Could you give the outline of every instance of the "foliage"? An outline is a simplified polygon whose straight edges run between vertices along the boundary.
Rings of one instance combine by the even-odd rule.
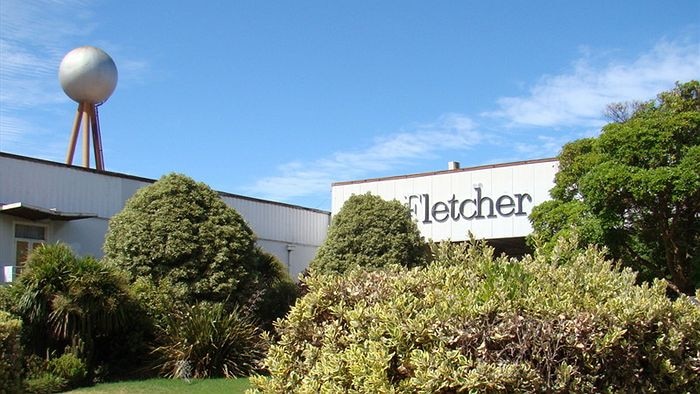
[[[61,378],[66,381],[66,388],[70,388],[77,387],[84,382],[87,377],[87,367],[84,361],[74,352],[64,352],[60,357],[49,360],[47,368],[52,374]]]
[[[629,269],[618,270],[601,252],[592,248],[580,251],[569,243],[519,261],[493,256],[493,250],[481,244],[468,247],[443,243],[434,252],[434,261],[425,268],[406,269],[395,266],[382,270],[353,270],[343,275],[311,275],[307,280],[309,291],[277,326],[282,339],[271,347],[265,362],[271,376],[250,378],[258,393],[296,392],[301,393],[334,392],[463,393],[480,391],[493,392],[609,392],[624,391],[697,392],[700,388],[700,311],[684,296],[673,302],[666,298],[664,280],[641,286],[635,285],[635,274]]]
[[[276,257],[257,248],[258,263],[259,271],[259,280],[262,284],[257,287],[260,289],[256,295],[252,297],[247,305],[249,312],[259,320],[262,328],[269,330],[273,328],[272,323],[279,318],[282,318],[287,313],[298,297],[298,288],[296,283],[292,280],[283,264]]]
[[[84,382],[87,376],[87,367],[83,360],[77,355],[77,348],[73,347],[69,347],[60,357],[44,359],[36,355],[31,355],[26,358],[26,377],[23,383],[23,388],[26,393],[35,393],[37,394],[62,392],[68,389],[77,387]]]
[[[161,357],[160,368],[167,377],[184,378],[225,377],[246,376],[256,369],[265,352],[265,343],[258,328],[248,317],[236,308],[227,313],[222,304],[200,303],[167,317],[161,338],[165,343],[154,351]]]
[[[11,393],[19,391],[21,381],[22,365],[22,351],[20,341],[21,325],[21,321],[11,316],[8,312],[0,310],[0,394]]]
[[[255,259],[254,234],[239,214],[223,202],[217,193],[204,184],[178,174],[168,174],[153,184],[139,190],[127,201],[124,209],[111,218],[104,248],[106,258],[129,271],[135,278],[145,277],[156,283],[166,278],[174,284],[182,283],[187,285],[187,302],[205,301],[222,302],[227,300],[249,281]]]
[[[408,208],[397,201],[388,201],[368,193],[363,195],[354,195],[349,198],[338,213],[333,217],[327,238],[319,249],[316,257],[310,264],[310,270],[327,273],[331,272],[342,273],[356,266],[375,268],[395,264],[411,267],[425,264],[425,244]]]
[[[25,394],[47,394],[63,392],[66,387],[66,380],[49,372],[45,372],[36,376],[26,379],[23,386]]]
[[[133,309],[133,305],[128,295],[126,278],[119,271],[103,264],[91,257],[76,257],[67,245],[61,244],[54,244],[40,247],[31,253],[22,272],[12,290],[16,301],[14,313],[22,317],[24,330],[23,336],[29,351],[41,355],[54,351],[60,352],[68,345],[79,348],[90,373],[95,369],[94,356],[101,353],[101,349],[95,346],[99,340],[106,338],[128,325],[128,315]]]
[[[554,199],[534,208],[531,218],[536,238],[546,242],[545,246],[551,249],[559,238],[568,238],[573,230],[577,232],[582,245],[592,243],[607,246],[610,256],[639,271],[642,279],[667,278],[683,293],[692,294],[695,288],[700,286],[700,81],[691,81],[659,95],[657,100],[645,104],[621,105],[614,122],[604,127],[599,137],[579,140],[565,145],[559,156],[559,168],[551,194]]]
[[[268,284],[278,280],[288,280],[287,272],[271,269],[270,260],[255,245],[255,235],[245,221],[234,209],[227,206],[217,193],[204,184],[179,174],[168,174],[153,184],[137,191],[127,202],[123,210],[111,218],[104,246],[106,259],[130,272],[133,283],[138,286],[147,286],[142,280],[151,281],[156,289],[165,290],[175,304],[190,305],[203,301],[236,305],[246,305],[264,296]],[[161,298],[160,302],[169,302]]]

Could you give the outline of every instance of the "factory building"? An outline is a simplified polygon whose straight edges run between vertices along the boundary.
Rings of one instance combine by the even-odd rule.
[[[152,184],[155,180],[122,174],[72,166],[0,152],[0,282],[8,282],[13,280],[29,252],[39,244],[63,242],[71,246],[77,254],[100,257],[109,219],[123,208],[127,200],[140,188]],[[263,249],[279,258],[294,278],[304,270],[325,238],[330,219],[330,212],[221,192],[221,197],[225,203],[238,211],[246,220],[257,236],[257,243]]]
[[[526,253],[525,237],[533,231],[528,218],[533,207],[549,199],[549,191],[554,185],[554,177],[558,168],[557,159],[541,159],[460,169],[458,162],[450,162],[448,170],[426,173],[333,183],[332,188],[332,213],[336,214],[351,195],[369,193],[379,196],[386,200],[398,200],[408,206],[423,236],[434,241],[463,241],[468,239],[470,231],[477,239],[485,239],[499,251],[516,257]]]
[[[548,199],[558,167],[557,159],[543,159],[459,169],[458,163],[451,161],[449,170],[334,183],[332,187],[332,213],[336,214],[352,194],[372,193],[388,200],[396,199],[408,206],[423,236],[434,241],[465,241],[471,232],[478,239],[486,239],[500,252],[518,257],[526,252],[525,238],[532,230],[528,217],[533,207]],[[77,254],[100,257],[109,219],[123,208],[126,202],[138,189],[153,183],[152,179],[73,166],[0,152],[0,282],[13,281],[31,249],[41,244],[63,242],[71,246]],[[325,238],[331,218],[331,212],[220,192],[222,200],[241,214],[256,234],[258,246],[279,258],[294,278],[306,268]]]

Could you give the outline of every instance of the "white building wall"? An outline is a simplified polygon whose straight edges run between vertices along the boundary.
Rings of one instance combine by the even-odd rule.
[[[154,182],[148,179],[112,173],[104,173],[38,160],[0,153],[0,204],[21,203],[43,208],[75,213],[94,214],[98,217],[68,221],[58,221],[44,220],[39,222],[49,227],[48,242],[62,241],[69,244],[78,255],[103,256],[102,247],[107,229],[109,218],[121,211],[127,199],[139,189]],[[283,263],[289,264],[293,278],[306,267],[325,238],[330,219],[328,212],[229,194],[221,193],[224,202],[238,211],[248,223],[257,236],[259,246],[278,257]],[[28,220],[0,213],[0,266],[15,265],[14,224]],[[4,281],[0,270],[0,282]]]
[[[423,236],[436,241],[447,240],[458,241],[467,240],[469,231],[477,238],[494,239],[524,237],[532,231],[528,217],[533,207],[549,199],[549,191],[554,185],[554,177],[558,168],[558,162],[552,158],[532,161],[445,171],[396,177],[349,182],[340,182],[332,185],[332,214],[337,213],[347,199],[354,194],[372,193],[388,200],[397,200],[409,206]]]

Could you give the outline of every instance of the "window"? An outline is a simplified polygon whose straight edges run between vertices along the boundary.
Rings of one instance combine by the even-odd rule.
[[[31,251],[42,245],[46,242],[46,238],[47,226],[23,224],[15,223],[15,252],[16,259],[15,263],[16,267],[16,274],[19,274]]]
[[[46,239],[45,235],[46,229],[44,226],[29,225],[23,224],[15,224],[15,238],[22,238],[40,240],[44,240]]]

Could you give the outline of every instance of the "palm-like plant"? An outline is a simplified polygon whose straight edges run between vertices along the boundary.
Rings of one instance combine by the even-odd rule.
[[[114,268],[106,265],[91,257],[77,257],[67,245],[60,244],[42,246],[32,253],[27,262],[27,267],[20,276],[17,289],[18,299],[18,312],[23,318],[28,329],[26,340],[38,354],[42,354],[47,350],[60,350],[67,344],[74,346],[81,345],[88,368],[92,369],[95,339],[101,336],[106,336],[125,325],[130,304],[128,296],[126,278]]]
[[[94,347],[95,337],[108,335],[124,326],[127,319],[127,313],[129,304],[126,299],[127,290],[126,279],[112,268],[103,264],[91,257],[77,258],[71,273],[68,277],[64,291],[56,293],[52,300],[49,321],[53,333],[57,338],[71,341],[71,345],[77,345],[76,341],[82,341],[85,347],[86,363],[91,364]]]
[[[254,322],[237,308],[226,311],[222,303],[200,303],[169,315],[165,320],[165,326],[161,327],[163,334],[160,339],[165,342],[154,351],[160,358],[160,369],[166,376],[183,378],[232,377],[246,376],[258,369],[267,348],[267,344]]]
[[[24,269],[19,277],[17,284],[13,290],[17,301],[15,306],[17,314],[23,317],[25,342],[38,354],[42,354],[46,348],[50,347],[50,337],[46,334],[49,330],[49,316],[53,297],[58,293],[64,291],[66,281],[70,273],[70,267],[74,265],[76,257],[70,249],[63,244],[41,246],[33,251],[29,256]]]

